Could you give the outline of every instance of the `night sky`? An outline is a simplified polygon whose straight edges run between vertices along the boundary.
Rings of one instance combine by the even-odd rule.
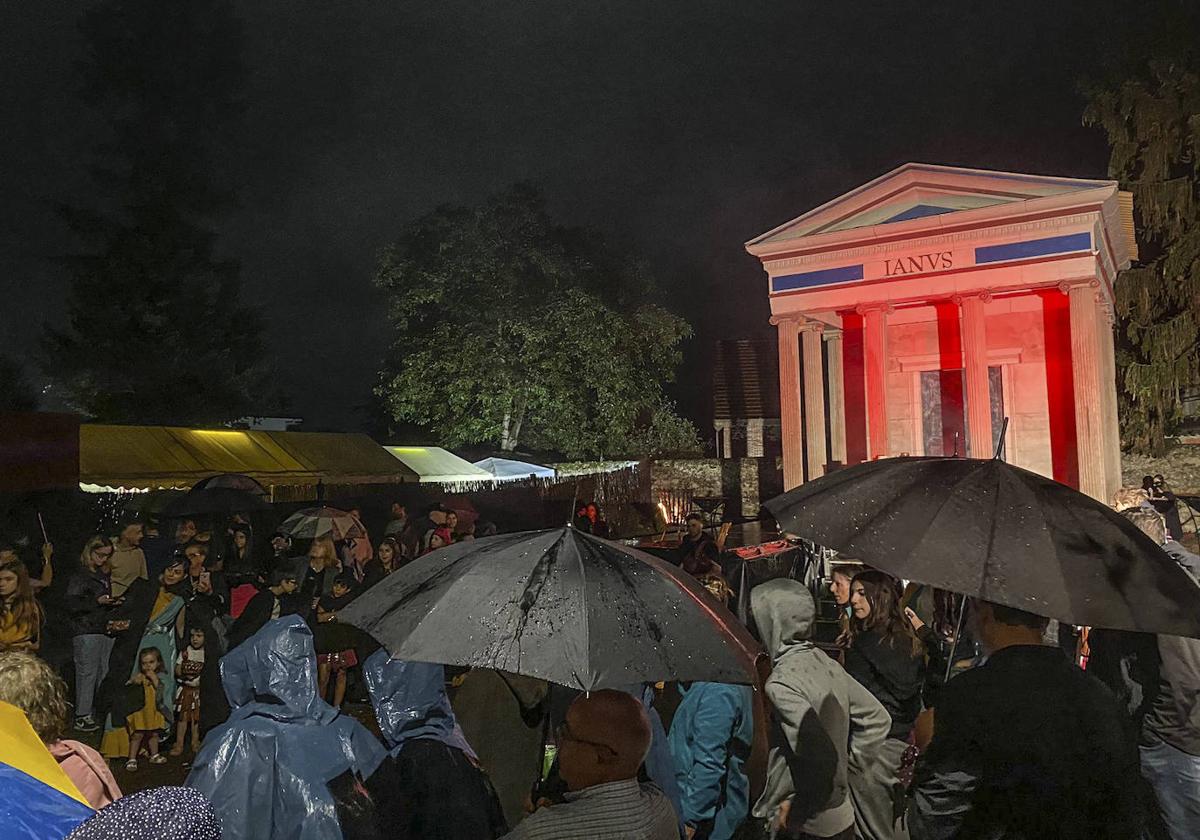
[[[1078,82],[1122,34],[1103,2],[910,3],[617,0],[612,2],[344,0],[335,4],[245,0],[237,5],[247,33],[248,106],[241,157],[229,164],[242,178],[241,209],[220,224],[222,250],[243,264],[243,297],[268,311],[267,345],[281,383],[310,428],[355,428],[387,339],[381,301],[369,285],[375,254],[406,222],[444,202],[473,203],[519,179],[541,184],[553,214],[565,223],[591,226],[652,261],[675,309],[696,327],[676,394],[685,413],[707,424],[708,350],[717,338],[769,336],[765,283],[758,262],[744,253],[742,242],[908,160],[1084,177],[1104,177],[1108,151],[1099,130],[1082,127]],[[0,267],[0,330],[5,348],[30,360],[44,319],[60,319],[66,283],[53,258],[72,246],[51,205],[88,192],[84,169],[98,123],[77,101],[73,65],[81,56],[76,3],[0,4]]]

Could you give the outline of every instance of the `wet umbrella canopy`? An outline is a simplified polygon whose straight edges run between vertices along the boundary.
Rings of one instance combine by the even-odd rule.
[[[390,575],[339,613],[339,619],[367,631],[399,659],[496,669],[540,678],[587,691],[669,679],[753,683],[757,644],[733,616],[684,572],[638,551],[567,528],[504,535],[456,544],[421,558]]]
[[[348,512],[328,507],[315,507],[298,511],[287,518],[278,528],[277,532],[299,539],[313,539],[327,535],[336,540],[351,538],[360,538],[366,535],[360,522]]]
[[[269,495],[266,489],[255,479],[247,475],[235,473],[222,473],[205,478],[197,482],[193,487],[192,491],[220,489],[229,489],[242,491],[265,497]]]
[[[1200,637],[1200,586],[1133,524],[1104,505],[1067,486],[998,460],[900,457],[866,463],[826,475],[765,503],[783,529],[854,557],[891,574],[1078,625]]]
[[[239,513],[248,513],[269,510],[270,506],[262,496],[243,490],[218,487],[203,489],[194,488],[184,495],[172,500],[162,508],[162,515],[169,518],[188,516],[200,516]]]

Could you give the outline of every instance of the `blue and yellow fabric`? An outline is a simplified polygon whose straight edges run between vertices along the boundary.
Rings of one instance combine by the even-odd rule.
[[[0,832],[6,840],[60,840],[94,813],[92,809],[43,744],[20,709],[0,701],[0,827]]]

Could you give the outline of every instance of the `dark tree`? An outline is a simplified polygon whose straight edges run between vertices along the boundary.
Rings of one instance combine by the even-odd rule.
[[[1176,432],[1182,419],[1181,392],[1200,385],[1200,52],[1197,48],[1200,18],[1195,5],[1163,0],[1136,5],[1136,18],[1127,26],[1113,25],[1129,46],[1115,57],[1108,76],[1088,86],[1089,104],[1086,119],[1104,129],[1111,145],[1110,175],[1133,193],[1141,262],[1121,274],[1116,285],[1117,327],[1117,360],[1123,446],[1144,454],[1162,455],[1166,437]]]
[[[38,409],[39,401],[37,390],[27,379],[23,368],[19,362],[11,356],[0,353],[0,411],[33,411]]]
[[[643,266],[613,254],[594,234],[553,224],[535,188],[520,184],[477,208],[443,207],[407,226],[380,257],[375,284],[387,294],[395,339],[377,392],[395,420],[421,425],[448,446],[488,442],[510,452],[520,443],[577,457],[620,457],[690,449],[698,446],[695,428],[677,415],[662,391],[680,362],[679,343],[691,333],[687,323],[654,302],[654,284]]]
[[[62,211],[83,249],[70,260],[71,286],[66,329],[48,329],[44,343],[45,367],[65,398],[78,410],[97,419],[117,422],[214,423],[262,409],[257,399],[263,382],[260,314],[239,302],[239,268],[216,254],[214,224],[220,214],[234,205],[232,178],[222,170],[240,126],[242,77],[240,27],[229,2],[214,0],[163,3],[152,0],[106,0],[89,8],[80,22],[88,53],[82,66],[84,99],[104,117],[110,133],[97,147],[91,172],[98,199],[91,206],[65,206]]]

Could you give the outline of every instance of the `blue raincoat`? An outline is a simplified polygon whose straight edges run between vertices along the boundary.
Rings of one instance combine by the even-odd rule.
[[[673,718],[670,733],[670,745],[682,798],[682,817],[689,824],[695,826],[711,822],[711,840],[729,840],[746,818],[749,810],[749,782],[744,769],[753,741],[753,718],[752,695],[750,686],[697,682],[684,691],[684,697]]]
[[[444,665],[390,659],[386,650],[380,648],[364,662],[363,673],[374,707],[379,727],[391,756],[397,757],[407,741],[415,739],[432,739],[461,751],[473,760],[477,758],[459,727],[445,689]]]
[[[329,706],[317,694],[316,661],[311,630],[298,615],[273,620],[220,661],[221,676],[232,711],[228,722],[212,730],[205,739],[186,784],[206,795],[220,815],[226,840],[343,840],[329,782],[349,771],[364,779],[372,774],[387,755],[381,744],[360,724]]]

